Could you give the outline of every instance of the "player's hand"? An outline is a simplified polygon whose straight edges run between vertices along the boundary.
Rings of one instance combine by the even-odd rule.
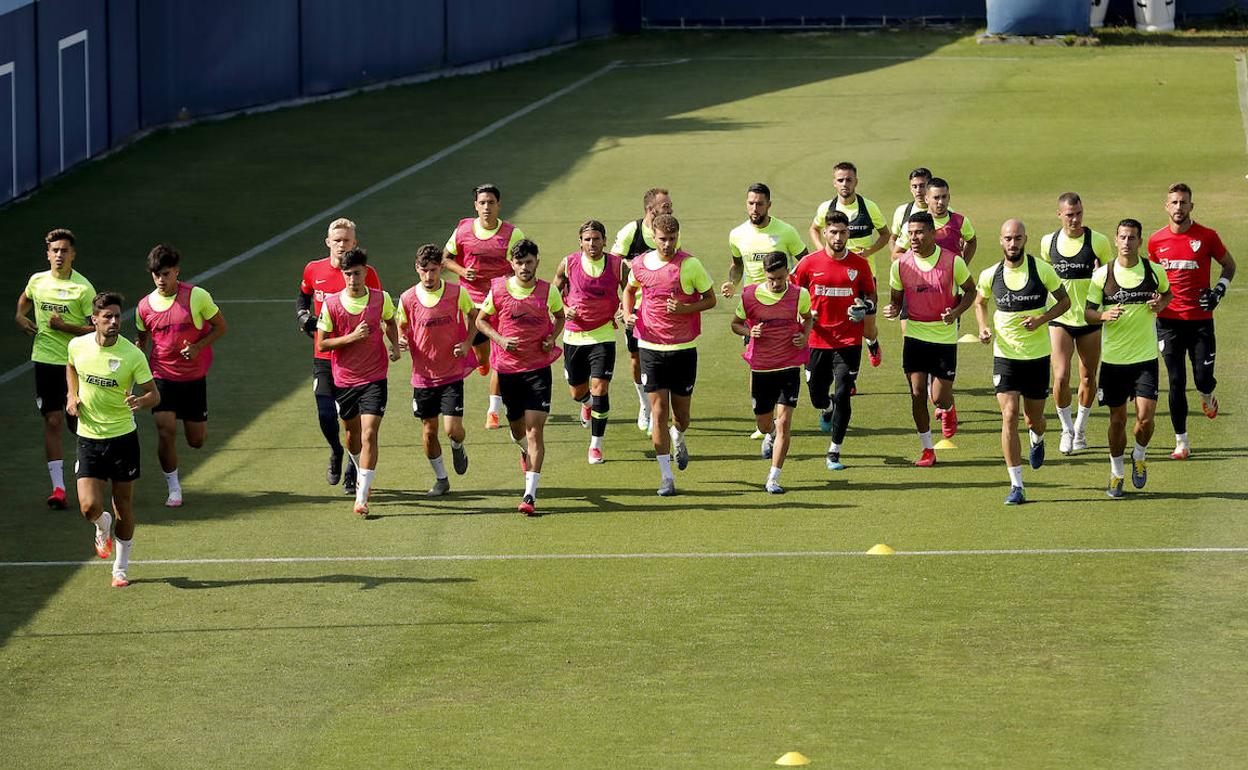
[[[554,336],[549,336],[543,339],[541,344],[543,351],[549,351],[553,348],[555,340]]]
[[[133,412],[138,411],[141,407],[140,398],[132,394],[127,394],[125,401],[126,406]]]
[[[761,338],[763,331],[763,324],[759,323],[754,325],[750,327],[749,334],[750,338]]]
[[[575,306],[565,305],[564,309],[566,318],[573,319],[577,318],[577,311]]]
[[[467,281],[471,282],[477,280],[478,273],[475,267],[467,267],[462,274],[462,277]]]
[[[670,297],[666,300],[665,307],[668,313],[673,314],[681,314],[684,304],[680,302],[674,297]]]
[[[38,328],[37,324],[27,316],[23,315],[16,315],[16,322],[19,329],[29,336],[33,336],[37,334]]]
[[[988,328],[980,328],[978,334],[979,341],[984,344],[988,344],[991,342],[993,335],[993,331]]]
[[[942,321],[947,325],[952,325],[956,322],[958,317],[954,312],[952,308],[946,308],[941,314]]]
[[[1021,325],[1028,331],[1033,331],[1041,326],[1040,317],[1038,316],[1027,316],[1021,319]]]
[[[518,345],[518,341],[516,338],[506,337],[499,337],[498,343],[505,351],[513,351],[517,349]]]
[[[900,308],[890,302],[883,308],[882,313],[886,319],[893,320],[897,320],[900,315]]]
[[[401,356],[401,352],[399,348],[398,344],[389,346],[389,360],[392,362],[398,361]]]
[[[405,352],[409,350],[408,340],[406,336],[400,336],[398,343],[399,350]],[[452,348],[453,352],[460,347],[457,345]]]
[[[1101,317],[1103,322],[1111,322],[1116,320],[1123,315],[1124,309],[1121,305],[1115,305],[1102,313]]]
[[[1203,289],[1200,294],[1198,302],[1201,309],[1207,312],[1211,312],[1215,310],[1225,296],[1226,288],[1222,283],[1218,283],[1214,287]]]
[[[621,310],[621,319],[624,324],[626,329],[631,330],[635,328],[637,317],[637,313],[623,313]]]
[[[735,290],[735,284],[730,281],[726,281],[721,286],[721,295],[726,298],[730,298],[734,296]]]
[[[1155,313],[1159,312],[1162,308],[1162,296],[1158,293],[1154,292],[1146,304],[1151,311]]]
[[[461,342],[455,344],[452,348],[452,355],[456,358],[463,358],[466,354],[466,342]]]
[[[81,400],[71,395],[67,399],[65,412],[70,416],[75,417],[79,417],[79,405]]]
[[[807,340],[807,336],[804,334],[798,333],[800,334],[795,334],[792,338],[792,342],[795,347],[800,349],[806,346]]]
[[[859,296],[855,301],[847,310],[847,315],[850,321],[854,323],[862,323],[866,317],[868,308],[865,302]]]
[[[66,331],[63,327],[63,323],[58,312],[52,312],[48,318],[48,327],[57,331]]]
[[[367,339],[371,332],[371,329],[366,321],[362,321],[351,334],[353,341],[357,341]]]
[[[186,360],[192,360],[196,358],[201,349],[201,347],[198,342],[193,344],[184,339],[182,341],[181,356]]]

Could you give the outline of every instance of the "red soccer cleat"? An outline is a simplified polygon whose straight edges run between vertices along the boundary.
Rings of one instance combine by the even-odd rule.
[[[523,448],[520,452],[520,465],[522,472],[527,473],[530,469],[528,453]]]
[[[920,458],[914,463],[918,467],[933,467],[936,463],[936,454],[934,449],[928,448],[923,449]]]
[[[367,518],[369,514],[369,507],[367,502],[354,504],[354,513],[362,518]]]
[[[67,507],[66,494],[64,489],[59,487],[54,489],[47,499],[46,502],[48,508],[56,510],[65,510]]]
[[[517,510],[526,515],[527,516],[536,516],[536,511],[535,504],[536,502],[534,497],[526,494],[517,506]]]
[[[115,573],[112,575],[111,586],[115,588],[120,588],[129,586],[130,582],[124,572],[122,573]]]
[[[588,451],[587,462],[590,464],[601,464],[605,462],[601,449],[597,448],[590,448]]]
[[[581,405],[580,412],[580,421],[582,427],[589,427],[590,425],[592,416],[590,407],[588,403],[586,403]]]
[[[490,373],[490,366],[488,362],[480,364],[476,367],[476,371],[479,375],[484,376],[488,376]]]
[[[107,536],[102,539],[98,533],[95,538],[95,551],[98,558],[103,559],[107,559],[111,557],[113,549],[113,541],[111,536]]]
[[[870,363],[873,367],[879,367],[882,363],[882,351],[878,339],[874,346],[868,346],[868,355]]]
[[[500,428],[500,422],[498,414],[495,412],[487,412],[485,427],[488,430],[492,430]]]
[[[936,412],[941,424],[941,430],[943,437],[947,439],[951,438],[957,433],[958,423],[957,419],[956,406],[952,406],[947,410],[937,409]]]
[[[1186,445],[1180,445],[1175,448],[1170,455],[1171,459],[1178,460],[1185,460],[1189,458],[1190,454],[1190,448]]]
[[[1212,394],[1201,394],[1201,404],[1203,413],[1210,419],[1217,418],[1219,406],[1216,397]]]

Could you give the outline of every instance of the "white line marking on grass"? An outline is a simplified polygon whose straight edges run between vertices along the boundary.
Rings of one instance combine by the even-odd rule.
[[[386,189],[464,148],[492,134],[511,123],[584,86],[619,67],[624,62],[617,60],[499,119],[468,136],[315,214],[257,245],[205,271],[187,279],[191,283],[202,283],[264,252],[313,225],[322,222],[352,205]],[[9,382],[33,367],[29,361],[0,374],[0,385]],[[134,311],[127,311],[122,320],[128,319]]]
[[[316,556],[131,560],[132,565],[173,565],[284,564],[418,562],[550,561],[575,560],[744,559],[864,557],[871,556],[864,551],[774,551],[770,552],[677,552],[525,554],[399,555],[379,556]],[[1248,547],[1210,547],[1083,548],[938,550],[897,551],[892,555],[904,557],[1093,555],[1202,554],[1248,554]],[[85,560],[0,562],[0,568],[75,567],[95,565],[108,566],[112,563],[105,560]]]
[[[1235,57],[1238,86],[1238,100],[1246,143],[1245,148],[1248,152],[1248,63],[1243,55]]]

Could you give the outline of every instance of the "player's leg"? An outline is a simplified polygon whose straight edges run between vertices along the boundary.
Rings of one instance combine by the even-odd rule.
[[[912,411],[912,417],[921,445],[921,456],[915,463],[921,467],[929,467],[935,464],[935,455],[931,432],[931,419],[928,406],[928,372],[921,369],[906,372],[910,396]],[[911,338],[906,338],[906,343],[911,342]]]
[[[383,418],[381,414],[362,410],[356,421],[356,429],[358,433],[360,446],[358,469],[358,485],[355,497],[355,513],[366,517],[369,512],[368,502],[375,477],[379,453],[379,429]]]
[[[929,392],[931,401],[935,408],[935,413],[941,423],[942,436],[946,439],[951,439],[957,432],[958,419],[954,399],[954,380],[956,376],[957,356],[957,344],[930,344],[928,347],[933,358],[931,371],[933,375],[929,381]]]
[[[1154,359],[1135,366],[1133,389],[1136,419],[1133,430],[1134,442],[1132,453],[1132,482],[1137,489],[1145,486],[1147,479],[1146,451],[1155,430],[1155,415],[1159,389],[1158,362]]]
[[[651,431],[651,403],[643,385],[641,360],[637,341],[632,329],[625,327],[626,346],[630,357],[630,370],[639,402],[639,409],[637,421],[638,430]]]
[[[567,345],[564,350],[563,363],[564,376],[567,383],[571,397],[578,405],[578,413],[582,427],[589,427],[590,417],[589,350],[593,345]]]
[[[783,494],[784,490],[780,485],[780,474],[791,443],[793,412],[800,398],[800,371],[797,366],[777,373],[778,383],[775,410],[774,444],[766,490],[774,494]]]
[[[183,501],[178,472],[177,437],[177,412],[171,410],[153,411],[153,418],[158,432],[158,453],[159,463],[167,484],[168,494],[165,505],[169,507],[179,507]]]
[[[776,426],[774,414],[778,396],[776,372],[764,372],[750,371],[750,390],[752,410],[755,417],[757,430],[763,437],[760,454],[763,459],[772,460],[776,437],[775,432]]]
[[[1214,368],[1216,352],[1216,340],[1213,319],[1192,322],[1192,338],[1190,347],[1194,384],[1202,402],[1202,410],[1207,417],[1214,420],[1218,413],[1218,403],[1214,393],[1217,383],[1214,374]]]
[[[672,455],[673,443],[669,429],[671,417],[671,403],[672,399],[670,391],[665,388],[647,392],[652,443],[661,477],[661,482],[657,493],[661,496],[675,495],[675,484],[672,466]],[[646,388],[651,387],[648,382]]]
[[[668,357],[668,368],[666,384],[670,387],[670,397],[672,424],[670,430],[673,455],[678,470],[685,470],[689,461],[689,454],[686,438],[686,432],[689,428],[691,420],[691,400],[696,381],[697,363],[697,348],[687,348],[669,352]]]
[[[1129,385],[1125,380],[1124,371],[1125,367],[1102,363],[1099,374],[1102,404],[1109,408],[1109,417],[1107,429],[1107,441],[1109,450],[1111,469],[1111,476],[1107,494],[1111,497],[1121,497],[1125,473],[1125,459],[1127,411],[1126,407]]]
[[[586,460],[591,464],[603,463],[603,445],[610,409],[609,391],[616,360],[616,344],[611,342],[592,345],[590,353],[589,371],[590,444]]]
[[[552,399],[552,373],[550,365],[522,375],[525,385],[520,419],[524,442],[528,449],[529,465],[525,474],[525,490],[518,509],[527,515],[535,515],[536,497],[545,455],[544,428],[547,421]]]
[[[821,432],[827,433],[831,431],[833,416],[832,390],[833,386],[833,355],[830,349],[816,348],[811,350],[809,358],[805,366],[805,376],[810,403],[818,412],[818,426]]]
[[[85,477],[81,475],[84,453],[79,453],[79,474],[76,485],[80,511],[83,518],[95,527],[94,543],[97,556],[102,559],[108,558],[113,553],[112,516],[104,507],[108,497],[107,480],[101,478]]]
[[[1195,361],[1194,350],[1180,327],[1180,323],[1170,319],[1159,318],[1156,323],[1157,327],[1158,344],[1168,377],[1168,402],[1171,423],[1175,434],[1176,445],[1172,456],[1176,459],[1186,459],[1190,453],[1187,437],[1187,419],[1190,412],[1186,394],[1187,380],[1187,359],[1189,354],[1193,354],[1193,364]]]
[[[996,395],[1002,419],[1001,432],[1001,449],[1006,466],[1011,488],[1005,500],[1006,505],[1025,502],[1023,490],[1023,469],[1021,455],[1021,445],[1018,428],[1020,394],[1016,391],[996,392]]]
[[[472,348],[478,364],[477,371],[480,375],[489,375],[489,403],[485,420],[485,429],[496,429],[500,428],[499,413],[503,406],[499,382],[498,373],[491,370],[489,362],[490,341],[483,333],[477,332],[473,339]]]
[[[326,472],[327,482],[331,485],[337,485],[342,479],[343,448],[339,436],[340,429],[330,362],[324,359],[313,359],[313,390],[317,413],[318,425],[331,451]]]
[[[1078,407],[1074,422],[1074,438],[1071,451],[1079,451],[1087,448],[1086,430],[1097,393],[1097,373],[1101,356],[1101,339],[1102,333],[1100,327],[1095,327],[1080,334],[1074,341],[1079,363]]]
[[[114,533],[116,544],[116,549],[112,571],[112,586],[117,587],[124,587],[129,585],[127,574],[135,529],[135,515],[133,505],[133,481],[114,480],[112,484],[112,502],[115,519]]]
[[[442,447],[438,437],[439,423],[439,414],[433,414],[423,413],[417,416],[420,421],[422,446],[425,455],[435,475],[435,481],[432,487],[425,493],[429,497],[436,497],[447,493],[450,489],[449,479],[444,460]]]
[[[462,475],[468,471],[469,459],[465,446],[466,432],[463,418],[464,406],[464,380],[442,386],[439,410],[443,417],[443,427],[451,443],[452,465],[457,475]]]
[[[67,507],[64,476],[64,458],[62,440],[62,430],[67,427],[72,434],[76,432],[77,420],[64,412],[68,391],[64,366],[35,362],[34,367],[36,394],[36,404],[42,416],[44,431],[45,457],[52,490],[46,501],[49,508],[62,510]]]
[[[860,367],[862,350],[862,346],[853,346],[829,351],[830,368],[833,385],[833,393],[831,399],[831,418],[830,423],[831,441],[826,458],[826,464],[829,470],[843,470],[845,466],[841,463],[841,452],[852,413],[852,396]]]
[[[358,474],[361,467],[363,445],[361,416],[358,409],[358,403],[352,406],[342,407],[342,400],[340,405],[346,441],[345,447],[348,458],[348,464],[347,471],[352,474],[353,483],[349,490],[344,480],[344,491],[354,497],[358,496]],[[355,388],[346,388],[343,392],[348,392],[356,390]]]
[[[1075,342],[1070,332],[1061,326],[1051,325],[1048,327],[1051,345],[1051,356],[1053,400],[1055,404],[1062,431],[1059,447],[1061,454],[1070,454],[1073,450],[1074,435],[1075,431],[1070,384],[1071,368],[1071,358],[1075,348]]]
[[[876,317],[875,313],[870,313],[864,318],[863,325],[863,329],[864,343],[867,349],[870,362],[873,368],[881,365],[882,361],[882,353],[878,339],[878,330]]]

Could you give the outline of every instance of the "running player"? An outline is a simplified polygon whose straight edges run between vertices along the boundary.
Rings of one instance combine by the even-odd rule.
[[[1153,318],[1173,299],[1165,271],[1138,257],[1142,239],[1142,225],[1135,219],[1123,219],[1116,229],[1117,259],[1096,269],[1089,283],[1084,315],[1089,323],[1103,323],[1102,360],[1100,371],[1100,401],[1111,410],[1108,432],[1111,472],[1107,493],[1110,498],[1122,498],[1125,472],[1124,455],[1126,445],[1127,399],[1135,400],[1134,447],[1132,453],[1132,484],[1140,490],[1147,482],[1146,449],[1155,428],[1154,420],[1158,394],[1158,334]]]
[[[350,219],[340,218],[330,223],[325,241],[329,253],[327,257],[310,262],[305,266],[298,296],[296,314],[300,329],[314,339],[323,306],[324,297],[342,291],[345,287],[340,266],[341,257],[358,246],[356,226]],[[354,496],[356,492],[357,468],[349,463],[343,473],[343,448],[339,438],[339,421],[329,353],[318,350],[314,343],[313,376],[313,387],[320,429],[331,450],[326,476],[329,485],[336,485],[341,481],[345,493]],[[370,265],[367,269],[365,283],[368,288],[380,290],[381,286],[377,273]]]
[[[1067,311],[1070,300],[1052,266],[1024,252],[1027,240],[1024,224],[1015,218],[1002,224],[1000,239],[1004,259],[980,272],[975,308],[981,343],[993,341],[995,332],[993,382],[1002,417],[1001,445],[1010,481],[1010,489],[1004,504],[1015,505],[1026,502],[1018,425],[1019,401],[1021,396],[1025,419],[1029,429],[1029,463],[1034,470],[1044,463],[1046,422],[1044,410],[1048,392],[1051,344],[1045,324]],[[990,326],[987,309],[989,297],[996,306]],[[1051,294],[1055,303],[1046,309]]]
[[[604,253],[606,229],[601,222],[591,220],[584,223],[579,230],[580,250],[567,255],[556,268],[555,285],[563,298],[566,321],[563,334],[564,350],[564,373],[573,399],[579,403],[582,426],[589,426],[591,435],[587,458],[589,464],[604,463],[603,444],[609,411],[609,389],[616,358],[616,316],[620,307],[620,292],[626,279],[620,255]]]
[[[876,203],[856,193],[858,181],[855,164],[848,162],[841,162],[834,166],[833,183],[837,190],[837,197],[821,203],[817,210],[809,231],[812,243],[818,248],[824,247],[820,232],[826,224],[826,213],[832,209],[844,212],[850,220],[848,249],[862,256],[871,267],[872,277],[876,274],[874,255],[888,244],[890,237],[889,229],[882,213]],[[868,316],[864,321],[864,338],[872,367],[878,367],[882,361],[875,316]]]
[[[140,476],[140,449],[134,412],[156,406],[161,399],[143,351],[120,335],[122,297],[116,293],[102,292],[93,297],[91,319],[95,333],[76,337],[67,344],[67,414],[77,418],[77,493],[82,516],[95,525],[95,552],[101,560],[113,555],[114,535],[117,541],[111,583],[112,587],[128,587],[127,569],[134,537],[133,484]],[[130,392],[136,384],[144,392],[138,397]],[[104,510],[105,502],[111,498],[113,513]]]
[[[442,417],[443,426],[451,444],[453,466],[457,475],[465,474],[470,460],[464,447],[465,431],[463,422],[464,380],[475,366],[475,357],[470,355],[470,336],[474,336],[477,310],[461,284],[445,282],[442,278],[442,252],[435,244],[424,244],[417,249],[415,263],[419,281],[401,295],[396,312],[399,332],[399,347],[411,353],[413,415],[421,421],[423,449],[435,475],[435,483],[426,495],[430,497],[442,496],[451,489],[438,436],[438,416]]]
[[[927,204],[926,210],[931,214],[936,228],[936,243],[941,249],[961,257],[968,265],[973,258],[977,248],[977,237],[973,226],[967,217],[949,209],[950,195],[948,182],[941,177],[931,177],[926,185],[925,200]],[[894,259],[910,248],[908,234],[902,230],[895,237]]]
[[[1186,356],[1191,360],[1193,378],[1205,415],[1211,419],[1218,415],[1218,401],[1215,395],[1214,361],[1216,350],[1213,313],[1223,298],[1236,272],[1236,263],[1223,244],[1217,232],[1191,220],[1192,194],[1189,185],[1178,183],[1169,187],[1165,206],[1170,223],[1149,237],[1147,257],[1165,270],[1174,298],[1159,314],[1157,322],[1159,343],[1168,374],[1170,418],[1176,435],[1176,446],[1170,457],[1185,460],[1191,453],[1187,435]],[[1221,275],[1213,288],[1209,287],[1211,259],[1221,264]]]
[[[1088,323],[1084,314],[1089,282],[1096,267],[1113,261],[1114,253],[1108,237],[1083,225],[1084,208],[1080,196],[1074,192],[1066,192],[1059,196],[1057,213],[1063,227],[1042,237],[1038,256],[1052,264],[1071,300],[1071,309],[1048,324],[1052,347],[1053,395],[1062,430],[1059,446],[1060,453],[1067,454],[1087,448],[1086,428],[1096,394],[1096,375],[1101,353],[1101,325]],[[1070,376],[1072,351],[1078,353],[1079,380],[1077,415],[1072,417],[1071,408]]]
[[[166,507],[179,507],[183,501],[178,472],[177,421],[182,419],[185,438],[191,448],[202,448],[206,438],[208,411],[206,376],[213,359],[212,345],[227,331],[226,321],[209,293],[201,287],[180,281],[180,253],[168,244],[158,244],[147,255],[147,267],[156,288],[138,303],[135,322],[140,350],[147,351],[148,341],[152,342],[149,363],[162,399],[152,412],[158,432],[158,455],[167,484]]]
[[[655,217],[663,214],[672,215],[673,205],[668,189],[655,187],[646,191],[643,196],[643,218],[628,222],[619,230],[609,252],[622,258],[627,269],[635,257],[656,248],[652,224]],[[649,398],[643,389],[638,344],[633,328],[625,325],[626,346],[630,356],[631,372],[639,403],[637,428],[648,433],[651,429],[651,415]]]
[[[90,282],[73,268],[76,252],[74,234],[67,229],[56,228],[45,236],[46,254],[50,269],[32,275],[17,300],[16,321],[18,328],[33,338],[31,358],[35,376],[36,406],[43,417],[45,452],[52,490],[46,501],[48,508],[63,510],[67,507],[63,469],[62,426],[67,426],[71,432],[76,432],[76,419],[71,415],[67,417],[65,411],[67,393],[65,371],[67,345],[74,337],[91,333],[92,300],[96,293]],[[33,308],[34,321],[28,316]]]
[[[863,321],[876,312],[877,296],[876,284],[866,260],[847,249],[849,219],[842,211],[829,211],[823,234],[824,248],[803,259],[794,270],[792,281],[810,292],[814,322],[809,337],[810,357],[806,367],[806,380],[812,405],[820,411],[819,426],[822,432],[832,434],[826,460],[828,470],[844,470],[841,453],[852,411],[852,394],[860,366],[863,341]]]
[[[387,292],[367,286],[368,267],[366,251],[356,248],[343,255],[339,261],[345,289],[326,296],[318,323],[317,348],[324,352],[329,352],[338,413],[346,429],[347,451],[359,477],[353,512],[365,518],[369,513],[368,502],[378,460],[378,435],[388,399],[387,371],[389,362],[400,358],[394,303]],[[385,340],[380,332],[384,328]]]
[[[679,222],[669,214],[654,217],[653,224],[657,248],[635,259],[623,301],[626,323],[634,324],[640,350],[643,384],[649,399],[653,417],[651,435],[661,475],[660,496],[674,496],[676,490],[671,464],[673,448],[678,469],[685,470],[690,459],[684,434],[689,428],[691,400],[697,373],[697,340],[701,327],[701,313],[714,307],[716,303],[712,280],[699,259],[679,249]],[[673,423],[669,430],[669,416]]]
[[[525,236],[518,227],[500,218],[501,192],[494,184],[481,184],[473,189],[473,201],[477,216],[460,220],[444,248],[443,257],[444,267],[456,275],[476,307],[480,308],[495,278],[511,276],[511,267],[508,260],[511,250]],[[485,423],[486,430],[500,428],[499,414],[502,404],[498,377],[490,372],[491,349],[488,338],[479,333],[473,337],[472,345],[477,362],[478,374],[490,376],[489,403]]]
[[[517,510],[529,516],[536,516],[536,498],[545,456],[544,429],[550,409],[552,386],[551,364],[559,358],[561,350],[554,344],[565,322],[562,298],[547,281],[538,279],[536,273],[539,261],[538,245],[524,238],[511,249],[512,278],[494,278],[476,321],[476,327],[492,342],[490,364],[497,373],[512,438],[520,447],[521,466],[525,475],[525,489]]]
[[[749,366],[751,374],[751,399],[758,429],[765,435],[761,452],[762,458],[772,460],[764,488],[770,494],[784,494],[779,477],[791,442],[792,414],[800,399],[800,368],[809,358],[808,339],[813,321],[809,291],[788,281],[790,256],[785,251],[772,251],[763,258],[764,282],[747,284],[731,324],[733,331],[748,340],[747,349],[742,355]]]
[[[895,210],[891,221],[888,251],[890,255],[897,254],[896,243],[898,238],[905,229],[906,223],[911,213],[928,210],[926,192],[926,187],[933,175],[927,167],[917,167],[910,172],[908,180],[912,199],[898,206]]]
[[[913,417],[922,447],[922,454],[915,464],[920,467],[932,467],[936,462],[927,403],[930,377],[930,397],[937,408],[945,438],[951,438],[957,431],[957,415],[952,403],[957,361],[957,321],[974,301],[975,285],[963,259],[936,245],[936,232],[932,215],[927,212],[915,212],[907,222],[907,236],[913,247],[892,264],[890,276],[890,302],[884,309],[885,318],[899,319],[903,298],[908,309],[909,319],[904,332],[903,349],[903,368],[909,383]]]

